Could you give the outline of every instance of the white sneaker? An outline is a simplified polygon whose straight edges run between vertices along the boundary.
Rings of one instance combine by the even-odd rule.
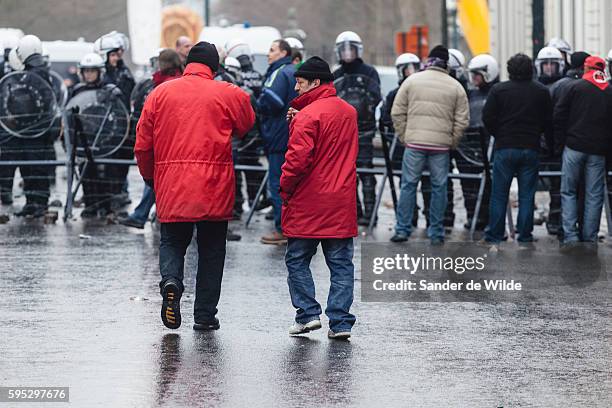
[[[493,243],[488,241],[483,238],[475,243],[477,245],[488,249],[489,252],[495,253],[499,251],[500,251],[500,245],[496,243]]]
[[[313,320],[304,324],[296,322],[290,327],[289,332],[290,335],[295,335],[304,334],[314,330],[322,328],[320,320]]]
[[[328,338],[330,339],[343,340],[347,340],[351,337],[351,333],[347,331],[343,332],[334,332],[330,329],[328,332]]]

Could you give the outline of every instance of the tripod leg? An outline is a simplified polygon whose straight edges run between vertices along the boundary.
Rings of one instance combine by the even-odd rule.
[[[253,201],[253,205],[250,206],[248,215],[247,219],[245,223],[245,227],[248,228],[251,220],[254,214],[256,206],[255,203],[258,203],[261,196],[267,184],[269,175],[269,170],[267,170],[261,184]]]

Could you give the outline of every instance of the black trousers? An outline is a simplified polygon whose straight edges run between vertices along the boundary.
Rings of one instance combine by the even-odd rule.
[[[359,195],[359,191],[356,192],[357,198],[357,213],[358,217],[371,218],[375,206],[376,198],[376,177],[372,174],[358,174],[357,187],[361,181],[363,200],[363,206]],[[373,141],[375,134],[374,130],[370,132],[360,132],[358,142],[359,148],[357,160],[357,167],[368,168],[373,168],[373,160],[374,152]]]
[[[161,279],[160,288],[170,279],[176,280],[182,293],[184,289],[183,283],[185,255],[193,236],[194,226],[197,230],[198,260],[195,295],[194,314],[194,322],[205,324],[213,321],[217,312],[217,306],[219,302],[226,250],[227,221],[203,221],[195,223],[191,222],[181,223],[161,223],[161,232],[159,258]]]
[[[114,198],[124,192],[124,186],[126,186],[128,173],[130,166],[128,165],[108,165],[105,173],[110,183],[109,189]],[[134,156],[133,150],[134,146],[134,139],[131,138],[126,140],[120,149],[110,157],[114,159],[133,160]]]
[[[255,205],[254,200],[264,177],[264,173],[255,171],[235,171],[236,192],[234,209],[237,213],[242,214],[242,206],[245,200],[242,191],[242,187],[243,183],[242,174],[244,174],[247,190],[247,198],[250,206]],[[241,165],[245,165],[261,167],[262,165],[257,155],[251,152],[243,151],[243,152],[234,152],[234,162]],[[267,189],[263,189],[262,199],[265,199],[265,193]]]
[[[612,212],[612,176],[607,174],[612,171],[612,158],[607,158],[606,161],[606,174],[607,192],[610,205],[609,211]],[[604,211],[606,211],[605,204],[604,206]]]
[[[0,166],[0,199],[3,204],[8,204],[12,203],[13,199],[12,193],[15,173],[17,166]],[[10,139],[1,146],[0,153],[0,161],[8,161],[19,160],[21,149],[16,138]]]
[[[50,183],[51,173],[48,166],[19,166],[20,172],[23,178],[24,184],[23,188],[27,204],[35,204],[43,206],[47,206],[50,195]],[[49,135],[45,135],[34,139],[18,139],[16,149],[18,150],[15,159],[20,161],[49,160],[53,153],[53,142]],[[52,166],[53,174],[56,172]]]
[[[468,223],[473,219],[478,199],[478,195],[480,188],[481,180],[473,179],[460,179],[464,201],[464,205],[467,213]],[[482,230],[488,225],[489,213],[489,206],[491,190],[491,185],[490,180],[485,180],[485,187],[483,193],[483,197],[479,213],[477,219],[476,230]],[[459,172],[465,174],[481,174],[483,171],[483,167],[474,164],[466,160],[457,153],[455,159]]]
[[[83,199],[86,209],[91,210],[105,209],[109,212],[111,209],[111,201],[113,196],[112,192],[113,180],[109,179],[106,173],[110,166],[108,165],[99,165],[89,162],[82,176],[83,180],[82,184],[83,188]]]
[[[561,195],[560,191],[561,187],[561,177],[541,177],[540,181],[545,190],[549,192],[550,199],[548,219],[546,225],[548,232],[553,235],[561,233]],[[545,156],[540,158],[540,170],[547,171],[561,171],[561,157],[553,157]]]

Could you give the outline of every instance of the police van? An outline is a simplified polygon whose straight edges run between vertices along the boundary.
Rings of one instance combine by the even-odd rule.
[[[253,57],[253,66],[255,70],[261,73],[265,73],[268,67],[267,55],[272,42],[282,37],[280,31],[274,27],[264,26],[251,26],[248,24],[239,24],[231,25],[223,23],[219,26],[204,27],[201,32],[198,40],[209,42],[224,48],[226,42],[236,38],[240,38],[247,42],[251,50]]]

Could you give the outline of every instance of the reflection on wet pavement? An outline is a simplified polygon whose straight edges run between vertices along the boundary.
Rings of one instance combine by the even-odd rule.
[[[265,407],[275,406],[444,407],[508,407],[525,406],[612,407],[610,356],[610,290],[606,280],[585,288],[567,286],[551,287],[544,296],[515,303],[366,303],[359,301],[360,281],[357,274],[355,312],[358,319],[351,342],[328,341],[325,318],[323,329],[303,337],[290,337],[286,334],[293,315],[286,282],[283,248],[258,244],[258,237],[267,230],[263,215],[258,215],[252,229],[235,228],[244,235],[242,241],[229,243],[219,316],[222,329],[208,334],[191,330],[196,250],[189,248],[183,302],[183,327],[170,332],[159,322],[158,234],[148,226],[143,232],[116,225],[79,221],[54,225],[14,220],[0,227],[0,309],[3,315],[0,338],[0,386],[70,386],[71,406],[84,407]],[[329,276],[320,253],[312,261],[319,299],[326,299]],[[378,239],[387,239],[390,232],[379,225]],[[554,249],[554,245],[543,238],[537,245]],[[383,215],[378,225],[390,224]],[[607,244],[601,247],[609,255],[612,251]],[[356,266],[361,251],[356,247]]]

